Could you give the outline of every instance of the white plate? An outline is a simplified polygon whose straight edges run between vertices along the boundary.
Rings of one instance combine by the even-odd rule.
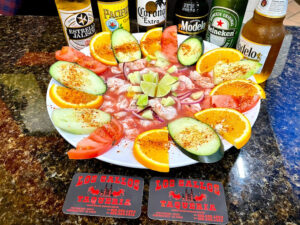
[[[133,141],[123,140],[119,144],[101,156],[97,157],[97,159],[110,163],[117,165],[129,167],[134,168],[138,168],[145,169],[145,167],[138,162],[133,156],[132,151]],[[169,160],[170,168],[180,167],[198,163],[198,162],[188,157],[184,154],[175,146],[172,144],[169,153]],[[89,135],[77,135],[66,132],[57,127],[56,128],[57,130],[65,140],[69,142],[71,145],[76,146],[80,140]],[[47,92],[46,101],[48,113],[51,119],[52,112],[55,108],[59,108],[52,101],[49,96],[49,91],[52,84],[60,84],[53,79],[49,83]],[[246,113],[244,113],[249,120],[252,127],[255,122],[259,113],[260,107],[260,100],[257,105]],[[205,52],[218,47],[215,45],[205,41],[204,40]],[[233,146],[226,141],[222,139],[224,146],[225,151],[231,148]],[[133,34],[139,42],[144,33],[135,33]],[[184,35],[178,35],[178,42],[180,43],[188,37]],[[82,50],[83,54],[90,55],[89,48],[87,47]]]

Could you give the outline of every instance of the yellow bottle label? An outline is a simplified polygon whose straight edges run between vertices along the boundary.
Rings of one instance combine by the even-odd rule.
[[[128,0],[120,0],[122,1],[112,2],[106,2],[98,1],[98,6],[101,23],[102,29],[102,31],[111,31],[111,32],[119,28],[122,28],[130,32],[129,14],[128,7]]]

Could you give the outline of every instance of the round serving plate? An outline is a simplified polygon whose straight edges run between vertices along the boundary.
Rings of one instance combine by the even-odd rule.
[[[123,139],[118,145],[114,147],[104,154],[96,158],[98,159],[112,164],[134,168],[147,169],[137,161],[134,157],[132,151],[133,141]],[[169,164],[170,168],[180,167],[194,164],[199,162],[188,157],[179,150],[176,146],[172,144],[170,148],[169,155]],[[69,133],[57,127],[55,127],[62,137],[68,142],[75,147],[80,140],[89,135],[77,135]],[[51,120],[51,115],[54,109],[58,107],[52,101],[49,96],[49,92],[50,88],[53,84],[62,85],[52,78],[48,86],[46,98],[47,110]],[[257,105],[253,108],[245,113],[244,114],[249,120],[252,127],[256,120],[259,113],[260,107],[260,100]],[[209,42],[204,41],[204,52],[217,48],[219,47]],[[222,139],[224,146],[225,151],[231,148],[233,146],[225,140]],[[182,35],[178,35],[178,44],[182,43],[188,36]],[[139,42],[144,34],[144,33],[135,33],[133,34]],[[89,46],[81,50],[85,55],[90,55]]]

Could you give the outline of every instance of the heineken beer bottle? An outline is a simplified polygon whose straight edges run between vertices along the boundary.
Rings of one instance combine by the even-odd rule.
[[[248,0],[212,0],[212,6],[210,14],[208,23],[208,27],[206,35],[206,40],[217,45],[221,47],[229,47],[234,48],[236,45],[243,19],[245,11],[247,6]]]

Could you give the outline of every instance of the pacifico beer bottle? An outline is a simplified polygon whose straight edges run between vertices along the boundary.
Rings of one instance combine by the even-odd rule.
[[[138,32],[144,32],[153,28],[158,27],[165,27],[167,18],[166,19],[167,13],[167,0],[136,0],[137,2],[137,16]]]
[[[94,18],[93,14],[90,0],[55,0],[56,5],[61,21],[66,40],[69,46],[75,49],[79,50],[88,46],[90,41],[92,37],[95,33],[95,27]]]
[[[206,40],[217,45],[221,47],[235,47],[237,42],[245,11],[247,6],[248,0],[213,0],[210,14],[208,22],[208,26],[206,36]]]
[[[119,28],[122,28],[130,32],[130,24],[129,17],[128,4],[128,0],[99,0],[98,3],[99,14],[101,23],[102,31],[111,31],[111,32]]]
[[[207,27],[207,21],[209,12],[209,8],[208,4],[206,0],[177,0],[175,8],[175,23],[177,24],[178,28],[178,33],[190,35],[198,35],[202,37],[203,38],[205,38],[206,29]]]
[[[260,83],[264,82],[268,78],[271,73],[285,35],[285,29],[283,23],[287,10],[288,0],[259,0],[258,4],[254,12],[253,18],[246,23],[243,28],[237,45],[237,49],[243,53],[245,57],[259,62],[263,65],[260,69],[259,74],[255,75],[256,80]]]

